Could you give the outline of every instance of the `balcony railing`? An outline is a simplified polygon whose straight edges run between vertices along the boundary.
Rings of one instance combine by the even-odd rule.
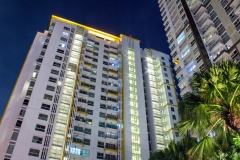
[[[106,133],[105,138],[118,139],[118,135],[112,134],[107,134]]]

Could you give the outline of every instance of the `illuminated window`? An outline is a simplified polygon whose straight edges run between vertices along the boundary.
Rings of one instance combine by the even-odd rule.
[[[179,45],[184,38],[185,38],[185,34],[183,30],[182,32],[177,38],[177,42]]]
[[[194,70],[196,66],[195,65],[193,61],[193,59],[186,68],[186,73],[189,74]]]
[[[190,50],[187,44],[181,52],[181,55],[183,59],[187,54],[188,54]]]
[[[69,33],[65,32],[63,32],[62,35],[67,36],[69,36]]]
[[[63,48],[67,47],[65,46],[67,45],[63,43],[59,43],[59,46]]]

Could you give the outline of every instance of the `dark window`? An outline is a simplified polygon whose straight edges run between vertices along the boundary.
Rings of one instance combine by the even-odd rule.
[[[99,117],[105,118],[105,113],[100,112],[99,115]]]
[[[48,100],[52,101],[53,96],[51,95],[45,94],[43,98]]]
[[[11,140],[17,140],[17,139],[19,132],[13,132],[11,138]]]
[[[104,45],[105,48],[109,48],[109,46],[108,45]]]
[[[104,159],[104,154],[102,153],[97,152],[97,159]]]
[[[11,154],[12,154],[13,151],[15,146],[14,144],[9,144],[8,148],[7,149],[6,153]]]
[[[24,105],[28,105],[29,101],[28,99],[24,99],[23,104]]]
[[[84,142],[85,145],[90,145],[90,139],[86,139],[85,137]]]
[[[167,86],[167,89],[170,90],[170,86]]]
[[[164,71],[168,71],[167,70],[164,66]]]
[[[57,79],[52,77],[51,78],[50,76],[48,81],[55,83],[57,82]]]
[[[173,101],[171,100],[169,100],[171,105],[172,103],[173,105]]]
[[[59,74],[59,71],[52,69],[51,68],[51,73],[57,75]]]
[[[57,55],[56,54],[55,59],[60,60],[62,60],[62,57]]]
[[[47,84],[46,90],[53,91],[55,91],[55,87],[48,85]]]
[[[25,109],[21,109],[19,115],[19,116],[24,117],[26,110]]]
[[[38,117],[38,119],[47,121],[48,117],[48,115],[42,114],[40,113]]]
[[[168,96],[172,97],[172,94],[168,92]]]
[[[41,109],[48,110],[50,110],[50,105],[44,104],[42,104]]]
[[[42,144],[42,141],[44,139],[36,136],[33,136],[32,142],[35,143]]]
[[[176,116],[174,115],[172,115],[173,120],[176,120]]]
[[[69,29],[71,28],[65,27],[62,29],[69,31],[71,30]]]
[[[17,120],[15,127],[20,128],[22,124],[22,121],[21,120]]]
[[[87,134],[91,135],[91,129],[85,128],[84,131],[85,134]]]
[[[35,83],[35,81],[30,81],[30,85],[28,86],[33,87],[34,87]]]
[[[104,148],[104,142],[98,142],[98,147],[103,148]]]
[[[40,150],[34,149],[30,149],[28,155],[30,156],[39,157],[39,154]]]
[[[63,55],[64,51],[65,50],[58,49],[57,50],[58,53],[62,53]]]
[[[98,137],[103,137],[104,139],[105,136],[105,132],[99,131],[98,132]]]
[[[61,37],[60,40],[67,42],[67,38]]]
[[[36,65],[35,70],[39,70],[40,69],[40,65]]]
[[[175,112],[175,111],[174,107],[171,107],[171,111],[174,112]]]
[[[58,67],[62,66],[60,65],[62,64],[54,62],[53,65],[53,66]]]
[[[35,128],[36,132],[37,131],[45,132],[45,126],[37,124]]]

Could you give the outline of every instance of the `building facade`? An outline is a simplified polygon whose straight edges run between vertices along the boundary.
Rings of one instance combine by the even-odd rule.
[[[197,71],[208,69],[211,65],[224,60],[230,60],[239,59],[239,25],[240,22],[238,14],[239,1],[215,0],[164,0],[160,0],[158,1],[163,21],[171,52],[172,60],[175,65],[176,76],[178,80],[178,84],[181,91],[181,96],[187,92],[191,91],[189,84],[192,74]]]
[[[172,139],[179,141],[178,133],[174,129],[175,123],[179,120],[177,112],[177,100],[168,55],[151,49],[141,50],[139,40],[123,35],[118,37],[56,16],[52,16],[49,29],[43,33],[38,32],[31,46],[2,118],[0,128],[0,158],[7,160],[32,160],[36,159],[47,160],[67,160],[82,159],[90,160],[94,159],[115,160],[144,160],[149,158],[151,152],[164,147]]]

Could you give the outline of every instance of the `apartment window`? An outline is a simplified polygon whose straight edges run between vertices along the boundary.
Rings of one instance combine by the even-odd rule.
[[[177,51],[176,50],[172,56],[173,58],[177,55]]]
[[[98,53],[94,52],[93,53],[94,56],[98,56]]]
[[[195,39],[191,42],[191,46],[195,45]]]
[[[200,54],[199,57],[198,55],[196,59],[197,63],[202,59]]]
[[[102,153],[97,152],[97,159],[104,159],[104,154]]]
[[[163,74],[166,76],[164,77],[168,77],[168,74],[167,73]]]
[[[51,78],[50,76],[48,81],[55,83],[57,82],[57,79],[52,77]]]
[[[44,97],[42,98],[52,101],[53,96],[52,95],[44,94]]]
[[[220,21],[218,17],[217,17],[213,20],[214,24],[215,24],[219,22]]]
[[[67,45],[63,43],[59,43],[59,46],[63,48],[67,47],[65,46]]]
[[[234,23],[235,27],[237,27],[240,23],[240,18],[238,18]]]
[[[33,136],[32,142],[35,143],[42,144],[42,141],[44,139],[36,136]]]
[[[168,92],[168,96],[172,97],[172,94]]]
[[[193,53],[196,54],[198,52],[198,48],[197,47],[193,49]]]
[[[20,128],[22,124],[22,121],[21,120],[17,120],[15,127],[18,128]]]
[[[103,137],[104,139],[105,136],[105,132],[99,131],[98,132],[98,137]]]
[[[50,110],[50,105],[44,104],[42,104],[41,107],[41,109],[48,110]]]
[[[59,63],[54,62],[53,65],[53,66],[57,67],[61,67],[61,64]]]
[[[182,17],[182,20],[185,20],[183,19],[187,16],[186,15],[185,13]]]
[[[69,36],[69,33],[66,32],[62,32],[62,35],[67,36]]]
[[[35,81],[30,81],[30,85],[28,86],[33,87],[34,87],[35,83]]]
[[[57,48],[57,52],[63,54],[64,52],[64,50],[58,49]]]
[[[38,119],[47,121],[48,117],[48,115],[42,114],[40,113],[38,117]]]
[[[91,135],[91,129],[85,128],[84,131],[85,134],[87,134]]]
[[[19,116],[24,117],[26,110],[25,109],[21,109],[19,115]]]
[[[108,77],[106,74],[102,74],[103,79],[104,78],[108,78]]]
[[[92,63],[92,68],[97,68],[97,65],[93,64]]]
[[[170,86],[167,86],[167,89],[170,90]]]
[[[92,119],[90,119],[86,118],[85,120],[86,124],[90,124],[91,126],[92,122]]]
[[[46,52],[42,51],[41,50],[40,55],[44,56],[46,54],[44,53]]]
[[[37,131],[45,132],[45,126],[37,124],[35,128],[36,132]]]
[[[24,105],[28,105],[29,101],[28,99],[24,99],[23,104]]]
[[[173,120],[176,120],[176,116],[174,115],[172,115]]]
[[[174,107],[171,107],[171,111],[174,112],[175,112],[175,111]]]
[[[162,60],[164,60],[164,57],[161,57]]]
[[[169,41],[169,45],[174,41],[173,38]]]
[[[90,85],[90,89],[95,90],[95,86],[90,84],[89,87]]]
[[[15,146],[14,144],[9,144],[8,148],[7,149],[6,153],[11,154],[12,154],[13,151]]]
[[[103,61],[103,63],[104,65],[108,65],[108,62]]]
[[[38,70],[40,69],[40,65],[36,65],[35,70],[39,71]]]
[[[99,117],[105,118],[105,113],[100,112],[99,115]]]
[[[84,142],[85,145],[90,145],[90,139],[86,139],[85,137]]]
[[[27,94],[27,96],[31,96],[32,92],[32,90],[27,90],[26,96]]]
[[[179,66],[176,70],[176,74],[180,72],[181,70],[181,66]]]
[[[101,69],[104,71],[108,71],[108,69],[104,67]]]
[[[100,121],[99,123],[99,127],[104,127],[105,129],[105,122]]]
[[[169,81],[170,80],[166,79],[166,83],[169,83]]]
[[[193,34],[192,33],[192,32],[188,34],[188,38],[191,39]]]
[[[96,82],[96,78],[90,77],[90,81],[92,82]]]
[[[17,140],[17,139],[19,132],[13,132],[11,138],[11,140]]]
[[[100,108],[102,109],[106,109],[106,105],[104,104],[100,104]]]
[[[67,38],[61,37],[60,40],[67,42]]]
[[[51,68],[51,73],[57,75],[59,74],[59,71],[52,69]]]
[[[60,60],[62,60],[62,57],[57,55],[55,55],[55,59]]]
[[[98,145],[97,146],[101,148],[104,148],[104,142],[99,142],[98,140]]]
[[[175,136],[178,137],[179,137],[179,133],[177,132],[175,132]]]
[[[86,111],[89,115],[93,115],[93,110],[87,109]]]
[[[94,104],[94,102],[92,101],[88,101],[88,105],[93,106]]]
[[[171,99],[169,100],[170,104],[173,104],[173,101]]]
[[[180,14],[182,14],[183,10],[184,12],[183,7],[180,11]]]
[[[187,33],[190,29],[190,26],[188,25],[186,28]]]
[[[64,28],[62,29],[69,31],[70,31],[70,28],[64,26]]]
[[[88,93],[89,97],[90,97],[94,98],[95,94],[90,92]]]
[[[48,85],[47,84],[46,90],[53,91],[55,91],[55,87]]]
[[[108,56],[104,55],[103,56],[104,59],[108,59]]]
[[[106,96],[102,96],[101,94],[101,100],[107,101],[106,100]]]
[[[28,155],[30,156],[39,157],[40,150],[30,148]]]

